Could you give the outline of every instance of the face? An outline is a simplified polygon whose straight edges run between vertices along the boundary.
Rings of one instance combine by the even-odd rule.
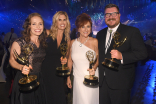
[[[11,29],[11,33],[14,33],[14,29],[12,27]]]
[[[91,32],[91,25],[88,21],[86,24],[78,29],[78,32],[80,32],[80,36],[85,37],[85,38],[88,37],[88,36]]]
[[[113,28],[117,26],[120,22],[120,13],[115,15],[113,15],[115,12],[118,13],[118,11],[116,7],[111,7],[113,8],[108,8],[105,10],[105,14],[110,13],[114,13],[112,14],[108,17],[105,17],[105,22],[109,28]]]
[[[65,15],[60,15],[58,18],[57,25],[59,30],[65,30],[67,23],[67,19]]]
[[[43,24],[43,20],[39,17],[37,16],[35,16],[31,18],[30,32],[31,35],[37,35],[37,36],[41,35],[41,34],[43,31],[44,25]]]

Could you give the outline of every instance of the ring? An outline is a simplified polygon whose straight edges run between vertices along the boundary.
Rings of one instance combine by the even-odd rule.
[[[27,71],[27,69],[24,70]]]

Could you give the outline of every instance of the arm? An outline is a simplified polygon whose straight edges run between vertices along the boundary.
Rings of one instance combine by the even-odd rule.
[[[147,50],[144,44],[143,39],[139,30],[140,29],[134,28],[129,30],[130,36],[127,41],[129,41],[130,47],[129,49],[124,51],[125,52],[120,52],[117,50],[115,50],[111,51],[111,55],[113,59],[114,58],[121,60],[123,59],[123,64],[128,64],[133,63],[146,58],[147,56]]]
[[[96,62],[94,65],[93,68],[96,72],[96,70],[99,64],[99,55],[98,44],[98,40],[96,38],[94,42],[95,48],[94,49],[96,53],[96,59],[97,57]]]
[[[70,46],[69,51],[70,49],[69,54],[68,61],[68,65],[70,72],[70,74],[72,69],[73,63],[71,56],[72,49],[72,45],[75,40],[72,40]],[[70,77],[69,75],[67,78],[67,84],[68,88],[72,88]]]
[[[13,42],[10,53],[10,57],[9,62],[12,67],[18,70],[22,71],[22,73],[26,75],[29,74],[31,68],[32,70],[32,68],[30,65],[29,67],[25,65],[22,65],[16,62],[16,58],[14,54],[13,50],[17,50],[16,51],[19,55],[21,53],[21,49],[18,43],[17,42]],[[28,70],[25,70],[26,69]]]
[[[136,29],[135,32],[134,30],[130,41],[131,49],[131,51],[127,51],[122,53],[123,59],[123,63],[126,64],[132,63],[146,58],[148,54],[147,55],[147,50],[144,44],[143,39],[139,30],[140,29]]]
[[[71,43],[71,40],[70,39],[67,41],[68,47],[66,56],[67,58],[68,59],[70,52],[71,45],[70,47]]]

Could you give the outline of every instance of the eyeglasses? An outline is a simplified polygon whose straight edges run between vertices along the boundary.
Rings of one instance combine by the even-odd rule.
[[[114,17],[118,16],[116,15],[120,13],[118,12],[115,12],[111,13],[107,13],[105,14],[105,18],[111,17],[110,16]]]

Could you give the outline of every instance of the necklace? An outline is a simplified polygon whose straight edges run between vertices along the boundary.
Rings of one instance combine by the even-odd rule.
[[[78,39],[80,43],[79,47],[80,46],[81,48],[83,43],[84,44],[88,41],[89,37],[88,35],[88,38],[82,43],[80,42],[80,38],[78,38]]]

